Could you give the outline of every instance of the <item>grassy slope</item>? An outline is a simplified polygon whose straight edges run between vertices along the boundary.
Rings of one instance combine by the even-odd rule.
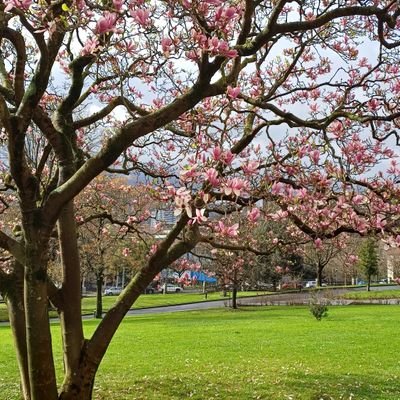
[[[329,317],[319,323],[311,317],[307,307],[248,308],[235,312],[223,309],[218,310],[131,317],[125,320],[113,341],[100,369],[95,388],[94,400],[146,400],[211,399],[336,400],[398,400],[400,391],[400,364],[396,350],[399,344],[398,333],[400,326],[400,306],[352,306],[348,307],[331,307]],[[17,400],[17,372],[14,360],[9,328],[0,327],[0,398],[10,400]],[[84,323],[88,333],[93,330],[97,322],[93,320]],[[56,347],[59,346],[58,326],[54,326]],[[58,349],[56,359],[61,363],[61,354]]]
[[[348,293],[342,296],[347,299],[357,299],[361,300],[370,299],[400,299],[400,290],[388,290],[386,291],[371,291],[369,292],[367,291]]]

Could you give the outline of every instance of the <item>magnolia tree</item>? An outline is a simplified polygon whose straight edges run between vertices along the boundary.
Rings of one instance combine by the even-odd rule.
[[[76,218],[78,225],[80,255],[81,261],[81,269],[86,272],[86,277],[90,272],[96,276],[97,300],[96,317],[102,317],[102,288],[106,275],[113,273],[118,275],[120,266],[122,268],[123,281],[126,273],[130,276],[141,267],[145,260],[146,248],[149,249],[154,242],[153,234],[157,234],[158,230],[151,227],[149,223],[151,207],[153,203],[149,189],[146,185],[129,186],[125,179],[100,176],[93,181],[76,199]]]
[[[342,232],[395,231],[400,206],[396,200],[399,169],[394,159],[378,174],[377,163],[394,157],[392,150],[398,126],[400,81],[398,52],[400,11],[395,0],[340,1],[236,0],[129,1],[117,0],[104,2],[7,0],[0,2],[1,44],[0,67],[0,115],[3,149],[1,212],[8,213],[7,196],[18,196],[18,230],[3,221],[0,242],[7,258],[0,271],[0,290],[10,292],[8,306],[25,400],[91,399],[96,372],[114,334],[128,309],[158,272],[202,242],[231,251],[257,250],[250,235],[239,240],[242,225],[229,217],[235,213],[255,224],[261,217],[276,220],[291,218],[297,228],[291,234],[305,233],[315,241],[334,237]],[[80,314],[80,257],[76,231],[74,200],[101,171],[131,173],[153,185],[153,194],[161,202],[176,205],[177,222],[148,252],[146,261],[90,337],[84,336]],[[57,307],[61,321],[64,373],[62,382],[56,379],[47,309],[49,300]],[[62,275],[61,287],[56,287],[47,274],[51,238],[58,240]],[[270,214],[259,211],[263,200],[275,201],[280,209]]]
[[[214,274],[218,277],[219,281],[224,287],[225,292],[228,288],[232,290],[232,308],[237,309],[237,293],[241,284],[243,284],[251,266],[254,262],[247,254],[240,254],[240,252],[234,252],[223,250],[219,250],[213,255],[215,256],[214,267]]]

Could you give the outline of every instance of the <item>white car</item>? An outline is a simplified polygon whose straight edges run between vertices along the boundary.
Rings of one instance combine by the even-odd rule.
[[[108,296],[115,295],[119,295],[122,291],[123,289],[120,287],[109,287],[104,290],[104,295]]]
[[[183,291],[183,289],[179,286],[173,284],[169,284],[165,285],[165,283],[162,287],[162,291],[165,292],[165,288],[167,293],[169,292],[169,293],[173,292],[177,293]]]
[[[317,281],[307,281],[305,285],[305,288],[315,288],[317,285]]]

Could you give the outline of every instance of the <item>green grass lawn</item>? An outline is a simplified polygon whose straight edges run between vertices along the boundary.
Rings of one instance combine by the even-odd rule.
[[[94,400],[143,400],[216,399],[327,400],[400,400],[400,362],[397,351],[399,346],[400,306],[359,306],[330,307],[328,318],[318,322],[311,316],[307,307],[278,307],[244,308],[236,312],[226,309],[129,317],[121,325],[99,370],[94,392]],[[17,368],[14,359],[9,327],[0,327],[0,399],[17,400],[18,382]],[[61,367],[61,353],[59,347],[59,326],[53,325],[57,361]],[[91,333],[98,321],[91,320],[84,323],[86,332]]]
[[[385,291],[364,291],[349,293],[343,295],[343,298],[350,299],[364,300],[367,299],[400,299],[400,290],[389,290]]]
[[[221,292],[212,292],[207,294],[207,300],[204,294],[200,293],[170,293],[165,295],[161,294],[146,294],[141,295],[132,308],[144,308],[160,306],[174,305],[188,303],[207,301],[228,299],[230,295],[224,297]],[[82,314],[92,314],[96,307],[96,297],[84,297],[82,300]],[[103,311],[106,311],[115,303],[117,296],[103,296]],[[0,321],[7,321],[8,317],[6,305],[4,303],[0,303]],[[239,292],[237,297],[246,297],[270,293],[261,291],[257,292],[251,291],[253,292]],[[56,317],[58,313],[54,312],[50,312],[51,317]]]

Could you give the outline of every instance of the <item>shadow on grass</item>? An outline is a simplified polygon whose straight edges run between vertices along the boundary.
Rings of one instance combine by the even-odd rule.
[[[299,371],[291,371],[278,377],[274,375],[268,375],[249,377],[240,376],[240,370],[236,371],[237,375],[226,376],[219,376],[218,370],[190,375],[186,373],[180,373],[171,374],[147,376],[132,381],[128,388],[122,384],[115,392],[111,387],[98,387],[95,393],[94,400],[156,400],[166,400],[193,399],[197,400],[212,399],[229,400],[233,399],[242,400],[255,399],[290,400],[399,400],[399,384],[394,377],[385,380],[380,377],[372,377],[367,374],[350,374],[346,375],[328,374],[306,374]],[[116,397],[110,396],[110,393],[119,393]]]
[[[286,387],[296,393],[293,399],[322,400],[358,400],[399,400],[400,384],[397,377],[393,376],[385,378],[381,376],[372,376],[367,373],[359,373],[361,374],[350,373],[342,375],[326,373],[317,374],[313,373],[306,374],[300,371],[296,371],[288,374],[285,384]],[[300,396],[303,392],[308,394],[304,397]]]

